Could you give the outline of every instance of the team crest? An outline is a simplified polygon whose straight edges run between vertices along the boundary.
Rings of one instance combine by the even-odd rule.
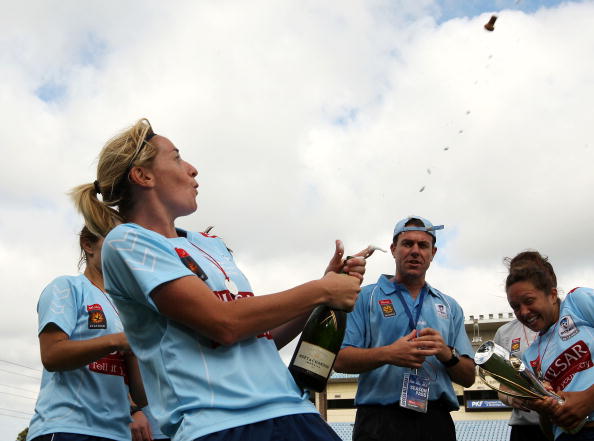
[[[87,305],[87,310],[89,315],[88,318],[88,329],[106,329],[107,325],[106,318],[101,306],[102,305],[96,304],[91,305]]]
[[[511,348],[510,352],[512,353],[519,352],[520,350],[521,338],[516,338],[511,341]]]
[[[577,334],[578,334],[579,330],[576,326],[571,316],[567,315],[562,317],[559,322],[559,335],[564,342]]]
[[[383,313],[384,317],[396,316],[396,313],[391,300],[387,299],[383,300],[379,300],[379,303]]]
[[[435,304],[436,311],[438,316],[443,319],[447,319],[448,317],[447,309],[446,309],[445,305],[441,304]]]

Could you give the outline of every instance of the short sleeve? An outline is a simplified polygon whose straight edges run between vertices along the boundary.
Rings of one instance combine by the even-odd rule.
[[[503,346],[503,339],[501,335],[502,333],[502,327],[500,326],[497,330],[496,332],[493,340],[497,345],[502,346]]]
[[[144,304],[157,311],[158,310],[150,295],[155,288],[164,283],[187,276],[196,276],[190,270],[183,265],[174,248],[164,237],[154,232],[132,224],[125,224],[117,227],[110,232],[106,238],[102,250],[102,262],[106,289],[112,296],[135,301]]]
[[[571,312],[594,327],[594,291],[590,288],[577,288],[568,294],[564,302],[570,308]]]
[[[67,275],[56,279],[49,284],[43,291],[41,295],[37,306],[38,318],[38,333],[40,334],[47,325],[51,323],[55,324],[65,333],[70,337],[76,326],[78,317],[77,292]]]
[[[473,359],[474,353],[466,332],[464,324],[464,314],[462,309],[457,302],[452,299],[453,305],[452,324],[454,332],[454,340],[452,344],[461,355],[466,355]]]
[[[354,309],[347,316],[347,324],[345,334],[342,345],[342,348],[350,346],[354,347],[363,348],[369,347],[366,343],[366,323],[369,323],[368,316],[369,312],[367,307],[368,301],[364,300],[368,298],[365,292],[361,292],[356,301]]]

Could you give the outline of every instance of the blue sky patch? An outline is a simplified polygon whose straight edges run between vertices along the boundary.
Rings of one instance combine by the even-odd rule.
[[[497,13],[503,10],[518,10],[527,13],[533,13],[539,9],[544,8],[550,8],[569,2],[557,0],[466,0],[462,1],[458,0],[439,0],[438,3],[441,14],[436,19],[439,24],[454,18],[467,17],[474,17],[486,13]],[[582,3],[584,0],[571,2],[572,3]]]
[[[47,103],[57,102],[61,101],[65,98],[67,91],[67,87],[63,84],[59,84],[52,81],[48,81],[36,89],[34,93],[38,98]]]
[[[356,121],[359,111],[359,109],[355,108],[344,108],[341,113],[335,116],[332,122],[334,125],[341,126],[347,126],[355,121]]]
[[[92,66],[99,67],[107,52],[108,46],[106,41],[100,38],[97,34],[91,32],[88,33],[79,50],[78,57],[78,63],[84,66]]]

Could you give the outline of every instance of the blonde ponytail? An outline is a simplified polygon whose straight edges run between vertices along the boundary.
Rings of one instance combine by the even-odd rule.
[[[116,226],[120,223],[124,222],[117,211],[98,199],[94,184],[83,184],[74,188],[70,193],[76,208],[83,216],[87,227],[95,236],[104,237]]]
[[[97,180],[93,183],[79,185],[72,190],[70,194],[78,211],[83,215],[86,225],[93,234],[105,237],[118,224],[126,221],[124,213],[135,204],[130,191],[132,184],[129,180],[129,173],[132,167],[148,165],[157,153],[157,147],[149,141],[155,134],[148,120],[144,118],[139,120],[131,127],[123,131],[108,141],[100,152],[97,169]],[[101,200],[97,197],[98,193],[102,196]]]

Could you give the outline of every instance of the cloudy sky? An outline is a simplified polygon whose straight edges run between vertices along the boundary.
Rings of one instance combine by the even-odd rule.
[[[169,137],[199,171],[199,211],[179,221],[179,226],[200,231],[210,224],[226,240],[257,293],[273,292],[320,276],[339,237],[350,252],[372,244],[388,247],[394,222],[408,214],[420,214],[445,227],[438,239],[439,252],[427,278],[432,284],[458,299],[467,314],[509,311],[502,287],[505,274],[502,258],[532,247],[550,256],[565,292],[578,285],[594,286],[591,243],[594,208],[590,202],[594,145],[588,127],[592,127],[594,29],[593,1],[469,0],[235,1],[169,2],[41,1],[11,2],[0,0],[0,100],[2,155],[0,166],[0,273],[3,307],[0,323],[0,439],[12,440],[29,423],[40,376],[35,307],[39,293],[56,275],[77,273],[76,233],[82,224],[66,194],[75,185],[94,181],[97,154],[107,139],[142,116],[150,119],[156,131]],[[391,255],[374,255],[368,262],[367,283],[394,269]],[[494,33],[482,29],[493,12],[498,15]]]

